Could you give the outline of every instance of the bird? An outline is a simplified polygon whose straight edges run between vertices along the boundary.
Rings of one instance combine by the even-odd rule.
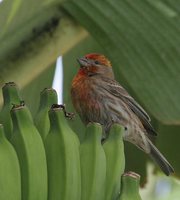
[[[174,169],[164,156],[160,152],[155,146],[152,142],[150,137],[158,135],[151,124],[151,120],[149,116],[145,110],[138,104],[134,98],[130,96],[128,92],[115,79],[113,70],[112,65],[108,58],[102,54],[96,53],[90,53],[76,60],[79,64],[80,68],[75,76],[72,81],[71,90],[71,97],[73,105],[76,111],[79,115],[83,123],[86,125],[91,122],[95,122],[101,124],[103,128],[104,134],[103,138],[106,140],[108,138],[109,132],[111,125],[115,123],[119,124],[124,127],[123,139],[133,144],[150,156],[159,166],[164,173],[168,176],[172,173],[174,173]]]

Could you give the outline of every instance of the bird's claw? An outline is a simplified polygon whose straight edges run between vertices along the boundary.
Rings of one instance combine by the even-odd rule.
[[[62,108],[65,116],[66,117],[71,120],[74,118],[75,114],[71,112],[67,112],[66,109],[65,104],[61,105],[63,104],[59,105],[60,108]]]

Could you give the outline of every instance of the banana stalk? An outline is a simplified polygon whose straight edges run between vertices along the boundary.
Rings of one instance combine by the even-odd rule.
[[[0,123],[0,199],[3,200],[20,200],[21,198],[21,182],[20,169],[19,165],[18,158],[15,151],[13,147],[6,138],[4,134],[3,126]]]
[[[61,106],[57,105],[53,105],[53,106],[49,112],[50,124],[50,131],[47,136],[45,142],[45,146],[47,159],[48,173],[48,200],[80,200],[81,192],[80,164],[79,151],[79,141],[76,135],[70,128],[68,125],[64,115],[64,110]]]
[[[106,160],[104,151],[101,143],[102,133],[102,128],[100,124],[94,123],[92,125],[92,123],[87,126],[86,136],[85,139],[80,146],[80,151],[81,173],[81,191],[82,191],[81,195],[81,200],[104,200],[105,196],[105,189],[106,167]]]
[[[13,82],[9,82],[4,85],[2,89],[4,104],[0,113],[0,123],[2,123],[4,127],[5,134],[8,140],[10,140],[11,136],[12,136],[12,132],[13,128],[12,122],[10,114],[10,110],[11,110],[13,104],[19,104],[21,100],[21,98],[19,94],[19,91],[16,84]]]
[[[139,186],[140,176],[137,174],[133,172],[127,172],[129,173],[125,173],[122,177],[122,186],[119,200],[141,200],[141,198],[139,192]]]
[[[11,143],[12,143],[16,151],[19,160],[21,173],[21,180],[22,184],[21,186],[22,196],[22,200],[43,200],[47,199],[47,170],[45,152],[42,140],[37,130],[33,124],[33,121],[30,113],[26,106],[22,105],[18,105],[13,107],[11,111],[11,115],[13,123],[13,134],[11,139]]]
[[[106,157],[106,187],[105,192],[106,190],[105,200],[116,200],[120,192],[120,188],[121,180],[120,182],[121,177],[124,172],[125,165],[124,148],[123,138],[124,128],[117,124],[113,124],[115,125],[112,125],[109,136],[107,140],[103,145]]]
[[[57,94],[55,90],[51,88],[46,88],[41,92],[40,97],[40,102],[38,111],[34,120],[34,122],[42,138],[43,142],[44,142],[47,135],[49,131],[50,127],[50,123],[49,119],[48,112],[50,109],[52,104],[56,104],[57,102]]]

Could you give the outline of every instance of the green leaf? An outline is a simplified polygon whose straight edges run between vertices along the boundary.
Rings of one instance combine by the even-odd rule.
[[[64,54],[76,44],[87,36],[87,32],[75,22],[69,19],[64,13],[60,6],[63,0],[42,0],[38,1],[38,7],[36,0],[24,1],[18,0],[14,1],[8,0],[4,0],[0,5],[0,25],[1,29],[0,36],[0,42],[1,46],[0,51],[0,68],[1,72],[0,77],[0,86],[2,86],[5,82],[12,81],[16,82],[20,87],[23,87],[30,83],[35,77],[37,77],[53,63],[60,54]]]
[[[21,4],[21,1],[23,0],[15,0],[12,4],[12,6],[10,12],[8,14],[10,15],[8,15],[6,23],[4,28],[2,32],[1,31],[2,36],[4,32],[5,34],[6,30],[10,24],[13,18],[17,12]]]
[[[135,96],[151,115],[160,121],[167,124],[175,124],[180,123],[180,108],[179,104],[180,100],[180,95],[179,91],[180,81],[179,75],[180,71],[180,62],[179,58],[180,52],[180,31],[179,22],[180,18],[177,11],[167,5],[165,2],[159,0],[158,2],[151,0],[147,0],[143,1],[139,0],[133,1],[128,0],[124,1],[114,0],[110,1],[94,0],[89,1],[77,0],[79,1],[72,0],[64,3],[65,9],[84,26],[101,45],[106,50],[108,57],[112,60],[113,66],[117,79],[122,82],[121,79],[125,80]],[[180,2],[174,2],[178,8],[180,6]]]
[[[157,143],[156,143],[163,154],[167,156],[166,157],[170,163],[171,163],[174,168],[175,172],[175,175],[179,176],[180,174],[180,167],[179,162],[180,164],[180,158],[177,153],[177,150],[179,146],[180,134],[179,135],[180,129],[180,127],[179,126],[169,125],[165,125],[159,124],[158,128],[158,132],[161,133],[158,137]]]

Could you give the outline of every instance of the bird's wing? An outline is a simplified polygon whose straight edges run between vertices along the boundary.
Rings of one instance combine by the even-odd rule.
[[[106,84],[105,89],[115,96],[119,98],[126,103],[129,107],[138,117],[149,134],[153,135],[157,135],[157,134],[152,126],[150,122],[151,121],[149,116],[143,108],[131,97],[128,93],[119,83],[114,80],[109,80],[105,82],[107,83]]]

